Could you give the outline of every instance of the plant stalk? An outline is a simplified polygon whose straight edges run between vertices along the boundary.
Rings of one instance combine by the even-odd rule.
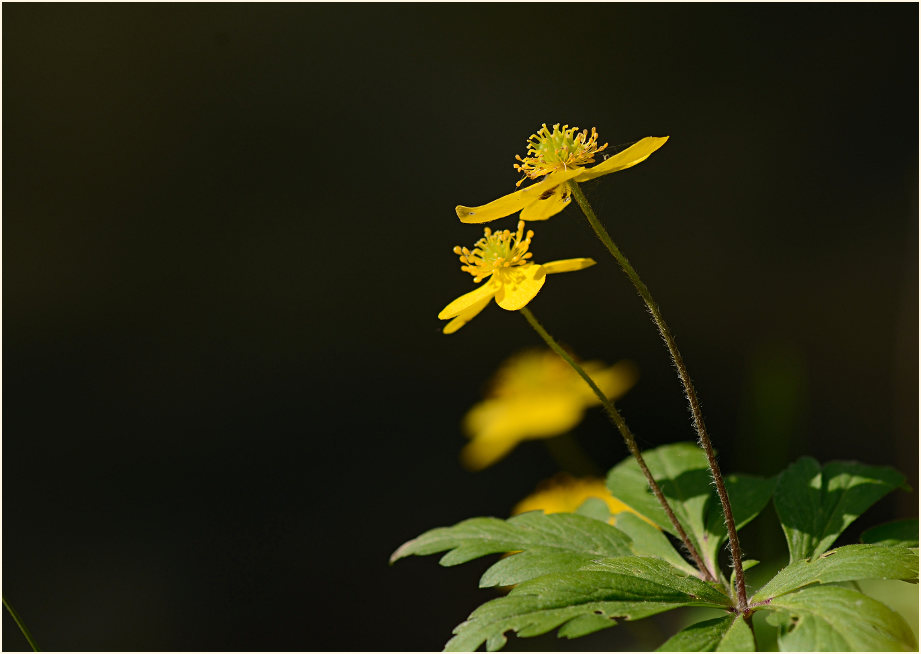
[[[573,369],[589,386],[601,402],[609,417],[622,436],[629,450],[637,461],[650,487],[698,568],[710,581],[717,581],[715,575],[706,565],[672,510],[668,502],[647,466],[633,435],[623,418],[612,402],[585,371],[558,343],[544,328],[528,308],[524,307],[520,311],[531,326],[552,350],[565,360]]]
[[[14,620],[21,632],[34,652],[38,652],[40,651],[36,644],[34,639],[22,620],[16,611],[12,607],[4,597],[2,598],[3,605]]]
[[[596,235],[619,264],[645,303],[668,349],[684,388],[691,412],[699,444],[705,452],[723,510],[729,539],[732,561],[736,577],[737,609],[743,614],[747,614],[749,610],[743,570],[741,563],[741,551],[734,519],[727,492],[704,422],[701,407],[694,387],[680,352],[659,308],[647,287],[629,261],[622,253],[595,214],[586,197],[577,183],[571,180],[568,183],[574,198],[579,205]]]

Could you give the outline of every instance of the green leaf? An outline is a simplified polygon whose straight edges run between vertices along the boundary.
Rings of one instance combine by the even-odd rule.
[[[646,463],[670,504],[676,516],[688,532],[689,537],[709,567],[716,571],[719,550],[727,535],[719,499],[712,484],[711,475],[705,453],[694,443],[678,443],[660,447],[643,453]],[[636,461],[630,456],[609,472],[607,484],[613,495],[673,535],[678,535],[651,491]],[[769,501],[774,485],[774,480],[745,475],[734,475],[726,478],[727,491],[738,529],[753,519]]]
[[[751,603],[768,602],[777,597],[813,583],[830,583],[874,578],[906,580],[918,580],[918,551],[906,548],[864,544],[845,546],[826,552],[817,558],[797,561],[783,569],[751,598]]]
[[[768,618],[769,623],[780,627],[778,642],[781,651],[909,651],[917,649],[913,634],[903,618],[883,604],[857,591],[835,586],[816,586],[776,598],[768,608],[777,612]]]
[[[816,556],[828,549],[845,528],[878,500],[904,482],[904,476],[891,468],[865,465],[852,462],[832,462],[821,468],[818,462],[810,457],[802,457],[781,473],[774,496],[774,503],[786,537],[791,562]]]
[[[917,548],[919,544],[919,519],[906,519],[882,524],[864,531],[861,536],[861,542],[891,546],[912,547]]]
[[[451,527],[433,529],[406,543],[396,550],[391,557],[391,563],[407,555],[425,555],[450,550],[439,562],[444,566],[457,565],[488,554],[515,552],[519,553],[503,558],[487,570],[480,579],[480,587],[516,584],[541,575],[555,572],[574,571],[593,560],[631,554],[629,538],[614,527],[598,520],[580,515],[563,513],[546,515],[535,511],[512,517],[506,521],[495,518],[472,518]]]
[[[679,521],[693,532],[693,537],[703,534],[703,523],[702,518],[704,507],[710,495],[710,479],[705,454],[693,443],[677,443],[642,452],[646,463],[672,507]],[[628,457],[610,471],[607,478],[607,486],[614,496],[667,531],[674,534],[674,528],[651,491],[634,457]]]
[[[635,620],[683,606],[724,608],[730,603],[729,599],[699,579],[687,576],[658,559],[638,557],[623,557],[592,565],[592,569],[574,572],[546,575],[520,584],[505,597],[492,600],[477,608],[466,621],[454,629],[455,636],[445,646],[446,651],[474,651],[485,642],[489,651],[500,649],[506,642],[506,632],[514,631],[521,637],[537,636],[560,626],[559,636],[572,638],[617,625],[617,619]]]
[[[686,594],[694,598],[721,605],[730,606],[731,600],[720,588],[718,584],[710,585],[696,576],[686,574],[658,558],[630,556],[598,560],[583,567],[582,571],[604,572],[610,574],[627,576],[645,580]]]
[[[754,638],[750,628],[739,615],[729,615],[724,617],[709,620],[690,625],[671,638],[656,650],[665,652],[672,651],[739,651],[750,652],[755,651]]]
[[[604,500],[596,497],[589,497],[576,509],[575,513],[607,523],[611,517],[610,508]]]
[[[632,553],[638,556],[649,556],[659,558],[669,563],[675,567],[689,574],[696,574],[696,569],[684,559],[675,549],[662,531],[631,512],[622,512],[616,516],[615,527],[630,537],[631,541],[630,546]]]

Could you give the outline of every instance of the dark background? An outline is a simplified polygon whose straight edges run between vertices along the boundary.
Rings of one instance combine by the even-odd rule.
[[[504,356],[539,342],[522,318],[492,306],[457,335],[443,336],[436,312],[471,286],[450,248],[474,243],[481,230],[456,221],[454,204],[480,204],[515,189],[514,156],[542,122],[594,126],[612,145],[668,133],[671,141],[642,165],[585,185],[586,194],[664,308],[695,381],[724,470],[772,474],[801,454],[898,466],[918,486],[918,5],[582,5],[6,4],[3,8],[3,409],[3,594],[19,610],[44,650],[439,650],[455,625],[493,592],[475,589],[481,563],[443,570],[432,557],[386,565],[393,548],[428,528],[483,514],[501,516],[558,467],[542,442],[524,443],[496,466],[475,475],[459,467],[460,419]],[[534,229],[537,261],[590,255],[600,262],[592,271],[553,277],[531,306],[550,330],[586,358],[633,359],[642,371],[639,383],[619,404],[644,448],[694,438],[680,387],[639,299],[573,207]],[[510,647],[655,648],[666,636],[644,621],[566,644],[552,636]],[[606,469],[627,455],[618,437],[595,409],[575,432],[575,439]],[[746,554],[764,560],[782,555],[780,532],[770,511],[741,535]],[[917,515],[917,495],[899,491],[883,501],[845,537],[877,521]],[[3,650],[23,649],[25,642],[4,614]]]

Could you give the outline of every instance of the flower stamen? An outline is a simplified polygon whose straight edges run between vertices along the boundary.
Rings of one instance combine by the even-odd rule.
[[[597,142],[598,137],[596,129],[578,131],[578,127],[554,125],[552,131],[544,123],[541,129],[531,136],[527,143],[528,149],[525,158],[515,155],[520,164],[514,164],[514,168],[525,176],[515,184],[519,187],[527,178],[535,179],[557,171],[594,163],[594,155],[607,147],[607,143],[599,146]]]
[[[531,229],[525,232],[525,222],[519,220],[515,234],[508,230],[493,233],[489,227],[484,229],[484,237],[475,243],[472,250],[465,247],[456,246],[453,250],[462,264],[461,269],[474,276],[474,282],[479,282],[496,272],[512,267],[526,265],[533,255],[528,250],[534,233]]]

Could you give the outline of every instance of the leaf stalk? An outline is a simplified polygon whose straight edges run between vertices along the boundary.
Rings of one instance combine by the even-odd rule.
[[[615,259],[634,286],[646,305],[657,328],[666,345],[685,391],[700,446],[705,452],[723,510],[729,539],[731,556],[736,579],[737,610],[745,616],[750,612],[746,592],[740,544],[726,488],[706,428],[697,394],[674,338],[664,319],[660,310],[651,293],[636,271],[614,242],[610,235],[597,217],[588,200],[577,183],[571,180],[568,183],[572,195],[582,210],[595,234]]]
[[[546,330],[528,308],[525,307],[519,310],[531,326],[552,350],[562,358],[588,385],[600,401],[609,417],[622,436],[630,452],[637,461],[650,487],[698,568],[708,581],[718,582],[715,575],[704,563],[702,558],[675,515],[664,495],[645,462],[634,436],[614,404],[603,392],[585,371]]]
[[[13,619],[30,646],[35,653],[40,651],[35,641],[30,632],[18,614],[4,597],[2,597],[2,602],[4,606]]]

